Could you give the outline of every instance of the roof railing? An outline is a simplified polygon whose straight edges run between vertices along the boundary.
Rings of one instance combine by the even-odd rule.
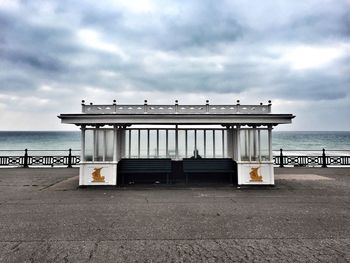
[[[272,105],[270,99],[267,104],[261,103],[257,105],[241,105],[238,99],[236,104],[228,105],[210,105],[208,99],[204,105],[182,105],[178,103],[178,100],[175,101],[175,104],[171,105],[149,104],[147,100],[144,101],[144,104],[117,104],[115,99],[112,104],[108,105],[96,104],[91,103],[86,105],[84,100],[82,100],[82,113],[91,114],[161,114],[229,114],[266,114],[271,113],[271,107]]]

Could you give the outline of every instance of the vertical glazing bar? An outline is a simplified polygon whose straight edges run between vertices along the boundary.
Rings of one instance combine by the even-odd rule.
[[[236,159],[237,161],[241,161],[241,141],[240,143],[241,139],[240,136],[241,132],[240,127],[241,126],[237,125],[236,134],[236,142],[237,152],[236,152],[237,154]]]
[[[203,130],[204,135],[203,133],[204,141],[204,158],[206,158],[206,130]]]
[[[147,129],[147,158],[150,158],[150,129]]]
[[[260,133],[260,129],[257,130],[258,134],[258,139],[257,143],[258,149],[258,159],[260,163],[261,161],[261,148],[260,139],[261,141]]]
[[[169,139],[168,134],[168,129],[166,129],[166,157],[168,158],[169,157],[168,150],[168,137]]]
[[[157,158],[159,158],[159,129],[157,129]]]
[[[141,138],[140,133],[141,135],[140,129],[136,130],[138,131],[138,158],[140,158],[140,153],[141,149],[140,148],[141,144],[140,140],[141,142]]]
[[[197,129],[195,129],[194,132],[194,140],[195,144],[194,147],[195,145],[195,150],[197,150]]]
[[[179,156],[178,152],[179,154],[178,139],[178,125],[176,125],[175,128],[175,159],[178,160]]]
[[[130,159],[131,157],[131,129],[128,130],[129,134],[129,139],[128,137],[129,141],[128,143],[129,145],[129,150],[128,148],[129,152],[128,155]]]
[[[222,157],[225,158],[225,142],[224,137],[225,139],[224,132],[226,131],[222,130]]]
[[[188,156],[188,131],[186,128],[185,133],[185,158],[189,157]]]
[[[213,158],[217,157],[216,156],[215,151],[215,129],[213,129]]]
[[[245,139],[245,149],[244,154],[246,157],[246,153],[249,157],[248,143],[249,141],[249,134],[247,130],[244,130],[245,136],[244,135]]]

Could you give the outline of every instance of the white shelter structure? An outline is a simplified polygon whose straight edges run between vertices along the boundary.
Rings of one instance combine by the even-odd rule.
[[[190,174],[198,172],[197,179],[201,180],[201,176],[208,172],[214,177],[221,172],[233,173],[231,179],[239,185],[274,185],[274,175],[272,149],[272,128],[279,124],[288,124],[295,117],[291,114],[271,114],[271,100],[268,104],[250,105],[241,105],[239,101],[233,105],[210,105],[208,100],[205,105],[180,105],[177,100],[174,105],[149,105],[146,100],[142,105],[133,105],[117,104],[115,99],[111,105],[95,105],[91,103],[87,105],[82,100],[82,112],[75,114],[62,114],[58,116],[63,123],[79,125],[81,129],[81,156],[79,185],[113,185],[135,182],[135,178],[141,182],[147,177],[151,182],[163,180],[156,177],[152,178],[152,174],[162,173],[166,174],[166,183],[173,183],[185,178],[195,178]],[[126,182],[120,178],[123,173],[140,174],[135,177],[128,177]]]

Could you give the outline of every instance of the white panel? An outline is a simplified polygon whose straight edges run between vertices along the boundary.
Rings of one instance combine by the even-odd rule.
[[[117,179],[117,165],[115,164],[103,163],[91,163],[87,164],[81,164],[80,167],[80,172],[79,185],[116,185]]]
[[[237,164],[238,168],[238,184],[241,185],[274,185],[274,171],[273,164],[271,163],[239,163]]]

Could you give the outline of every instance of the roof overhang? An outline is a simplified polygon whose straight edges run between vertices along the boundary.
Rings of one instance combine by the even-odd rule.
[[[291,114],[273,114],[269,113],[269,114],[194,114],[62,114],[57,117],[61,119],[61,123],[81,125],[104,125],[147,124],[152,124],[156,125],[165,124],[192,125],[239,124],[275,125],[282,124],[289,124],[295,116]]]

